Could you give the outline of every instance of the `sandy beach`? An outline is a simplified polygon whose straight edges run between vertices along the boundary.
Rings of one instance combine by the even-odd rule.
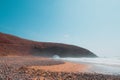
[[[0,57],[0,80],[120,80],[120,75],[113,75],[96,73],[91,73],[87,72],[88,70],[92,68],[92,67],[89,63],[88,65],[86,64],[81,63],[83,64],[81,64],[69,62],[67,62],[56,60],[46,58],[38,57],[16,57],[11,56],[7,57]]]
[[[48,66],[31,66],[27,68],[31,68],[37,70],[41,69],[45,71],[59,72],[84,72],[88,70],[89,67],[90,69],[90,66],[85,64],[79,64],[70,62],[66,62],[63,64],[56,65]]]

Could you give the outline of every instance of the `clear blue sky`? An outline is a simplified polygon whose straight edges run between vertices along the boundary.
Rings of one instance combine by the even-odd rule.
[[[100,56],[120,56],[120,0],[0,0],[0,32],[8,33],[16,35],[25,38],[37,41],[52,42],[56,42],[72,44],[80,46],[88,49],[92,51],[96,54]]]

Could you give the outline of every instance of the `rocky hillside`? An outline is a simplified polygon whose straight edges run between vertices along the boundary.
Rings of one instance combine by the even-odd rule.
[[[88,50],[77,46],[64,44],[56,43],[41,42],[37,42],[33,41],[20,38],[12,35],[1,33],[0,34],[0,56],[6,56],[13,55],[11,56],[15,55],[24,56],[30,55],[28,56],[37,56],[52,57],[56,55],[60,56],[61,57],[95,57],[97,56]]]

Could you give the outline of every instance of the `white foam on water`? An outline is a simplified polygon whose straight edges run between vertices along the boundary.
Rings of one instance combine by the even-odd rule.
[[[94,68],[90,70],[94,72],[106,73],[109,74],[107,73],[114,74],[120,74],[120,58],[74,58],[68,57],[66,58],[60,58],[58,59],[63,60],[70,61],[80,63],[82,62],[86,64],[87,64],[91,63],[89,64],[93,65]]]
[[[60,56],[59,55],[55,55],[54,54],[53,59],[60,59]]]
[[[68,57],[70,58],[61,58],[59,59],[65,60],[77,62],[85,62],[98,64],[111,65],[113,65],[120,66],[120,59],[118,58],[72,58]]]

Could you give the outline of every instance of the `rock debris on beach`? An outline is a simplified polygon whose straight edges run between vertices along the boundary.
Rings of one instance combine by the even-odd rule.
[[[59,65],[57,66],[64,64],[64,62],[62,61],[57,61],[49,59],[32,57],[0,57],[0,80],[120,80],[120,75],[109,75],[93,73],[89,73],[73,72],[62,72],[46,71],[42,69],[39,69],[29,68],[29,66],[48,66]]]

